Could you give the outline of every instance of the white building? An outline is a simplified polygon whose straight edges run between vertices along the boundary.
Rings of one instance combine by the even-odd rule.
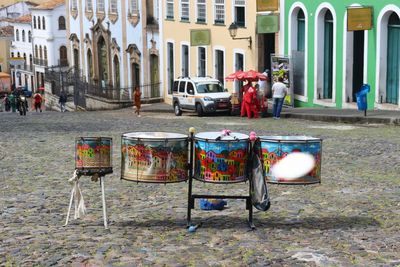
[[[16,19],[16,18],[30,14],[30,13],[29,9],[33,7],[37,6],[37,4],[31,1],[20,1],[12,3],[9,1],[10,2],[7,6],[7,2],[3,7],[3,4],[0,8],[0,27],[7,26],[8,26],[10,22],[8,19]]]
[[[53,66],[64,66],[68,65],[67,56],[67,42],[65,0],[50,0],[30,9],[32,20],[31,24],[32,28],[33,44],[33,59],[35,82],[35,89],[44,86],[44,80],[45,68]]]
[[[21,86],[26,86],[29,90],[33,90],[34,86],[33,59],[33,53],[32,46],[33,42],[32,38],[31,19],[31,15],[26,15],[16,19],[11,23],[14,28],[14,38],[11,44],[10,51],[10,56],[13,58],[23,58],[25,62],[21,62],[21,65],[16,65],[11,68],[11,73],[12,81],[16,87]]]
[[[113,96],[121,95],[123,91],[131,93],[133,87],[139,86],[142,91],[142,96],[146,98],[156,98],[161,97],[159,71],[159,52],[158,17],[159,9],[157,0],[84,0],[80,1],[74,0],[66,0],[67,12],[69,45],[68,52],[70,63],[80,74],[82,79],[102,91],[106,88],[114,91]],[[119,89],[120,94],[116,93]]]

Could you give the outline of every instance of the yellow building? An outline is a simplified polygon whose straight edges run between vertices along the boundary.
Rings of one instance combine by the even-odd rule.
[[[1,28],[0,29],[0,72],[10,73],[9,63],[10,55],[10,50],[11,42],[13,38],[13,27],[11,26],[6,26]]]
[[[237,92],[239,88],[239,83],[225,82],[224,77],[238,70],[247,70],[252,69],[262,71],[270,68],[270,54],[279,54],[277,30],[265,31],[258,18],[268,16],[278,18],[274,11],[260,12],[260,6],[257,10],[257,0],[165,0],[160,7],[161,11],[161,41],[163,45],[161,63],[161,68],[164,90],[165,102],[172,103],[172,92],[173,80],[180,76],[190,77],[201,76],[208,76],[219,79],[230,92]],[[231,37],[229,29],[233,22],[237,27],[235,39]]]

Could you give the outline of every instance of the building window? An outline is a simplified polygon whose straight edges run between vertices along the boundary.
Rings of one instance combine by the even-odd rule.
[[[14,52],[11,52],[11,56],[13,59],[14,55]]]
[[[244,0],[235,0],[234,5],[234,19],[236,24],[240,27],[245,27],[245,11],[246,1]]]
[[[118,5],[117,0],[111,0],[110,3],[110,13],[117,14],[118,12]]]
[[[223,85],[224,83],[224,51],[220,50],[215,50],[215,71],[215,78],[219,80]]]
[[[87,0],[86,3],[86,9],[88,12],[92,12],[93,10],[93,5],[92,0]]]
[[[60,64],[58,64],[62,66],[66,66],[68,65],[67,54],[67,48],[65,46],[61,46],[59,50],[60,56]]]
[[[91,81],[93,77],[93,64],[92,53],[90,49],[88,49],[87,54],[88,73],[89,81]],[[66,47],[65,49],[65,59],[66,57]]]
[[[19,41],[19,31],[20,30],[16,29],[15,34],[15,41]]]
[[[42,28],[44,31],[46,27],[45,18],[46,17],[42,17]]]
[[[224,24],[225,22],[225,13],[224,0],[214,0],[214,23],[217,24]]]
[[[48,47],[44,46],[44,60],[47,60],[47,48]]]
[[[37,23],[38,29],[41,29],[41,21],[39,16],[37,19]]]
[[[39,56],[38,51],[38,47],[39,46],[35,45],[35,58],[38,58]]]
[[[205,23],[206,21],[206,0],[197,0],[197,22],[201,23]]]
[[[32,41],[32,36],[31,31],[28,31],[28,42],[31,43]]]
[[[72,0],[71,3],[71,10],[73,11],[77,11],[77,0]]]
[[[138,15],[138,1],[136,0],[130,0],[130,13],[133,15]]]
[[[198,76],[201,77],[205,77],[206,75],[206,48],[202,47],[198,47]]]
[[[298,13],[297,20],[298,23],[297,28],[297,51],[305,51],[305,17],[304,12],[300,9]]]
[[[113,64],[114,62],[114,84],[115,88],[119,88],[120,86],[120,69],[119,60],[116,54],[114,57]]]
[[[36,18],[34,15],[33,20],[33,27],[35,30],[37,26],[36,25]]]
[[[167,82],[168,94],[172,94],[172,91],[174,79],[174,44],[172,43],[167,43]]]
[[[181,20],[184,21],[189,21],[189,0],[181,0]]]
[[[174,0],[166,0],[166,18],[169,19],[174,19]]]
[[[26,41],[25,36],[25,30],[22,30],[22,42],[25,42]]]
[[[43,59],[43,53],[42,46],[39,46],[39,58],[42,59]]]
[[[104,13],[105,11],[104,0],[99,0],[97,3],[97,11],[100,12]]]
[[[182,45],[182,57],[181,55],[182,60],[181,65],[182,63],[182,76],[187,77],[189,77],[189,46],[187,45]]]
[[[66,25],[64,16],[60,16],[58,20],[59,31],[60,30],[64,30],[66,29]]]

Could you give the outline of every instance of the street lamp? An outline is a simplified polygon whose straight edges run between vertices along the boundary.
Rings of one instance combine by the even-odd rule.
[[[232,39],[234,40],[247,39],[249,42],[249,47],[251,50],[252,46],[252,38],[251,36],[247,37],[244,37],[236,38],[237,32],[238,27],[236,23],[232,22],[228,29],[229,31],[229,33]]]

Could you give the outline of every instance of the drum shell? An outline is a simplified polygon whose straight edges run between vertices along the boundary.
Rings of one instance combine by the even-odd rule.
[[[188,180],[188,136],[180,134],[159,132],[135,132],[122,135],[121,148],[121,179],[138,182],[157,183],[167,183],[182,182]]]
[[[98,174],[102,175],[112,173],[112,138],[108,137],[80,137],[75,139],[75,168],[79,174],[84,175],[89,175]]]
[[[322,145],[322,139],[304,136],[260,136],[260,143],[265,172],[265,178],[268,183],[289,184],[302,184],[300,185],[320,183],[321,181],[321,167]],[[314,157],[315,165],[311,172],[306,175],[296,179],[285,180],[285,179],[273,176],[271,170],[274,165],[281,159],[293,152],[302,152],[311,154]]]
[[[248,179],[247,174],[249,148],[250,142],[248,137],[237,140],[215,140],[215,132],[210,132],[210,138],[200,138],[197,134],[194,138],[195,155],[194,156],[194,178],[203,182],[216,183],[232,183],[243,182]],[[209,133],[199,133],[204,135]],[[235,133],[230,134],[234,135]]]

